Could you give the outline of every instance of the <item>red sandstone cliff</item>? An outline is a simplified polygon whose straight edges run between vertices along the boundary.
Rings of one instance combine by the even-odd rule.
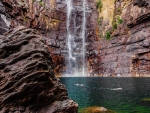
[[[149,22],[150,15],[150,11],[149,13],[150,7],[150,1],[148,0],[147,1],[143,0],[124,0],[120,1],[115,1],[114,4],[115,8],[114,12],[112,25],[104,24],[104,20],[101,24],[104,26],[105,30],[103,30],[104,34],[108,33],[109,32],[112,38],[112,39],[108,40],[104,39],[104,38],[99,41],[100,49],[101,54],[100,52],[101,61],[100,63],[101,67],[99,70],[99,74],[101,74],[101,76],[150,76],[150,24],[150,20]],[[119,21],[123,21],[120,24],[116,22],[118,22],[118,18],[120,19]]]
[[[149,7],[150,1],[140,0],[112,0],[111,2],[108,0],[103,1],[103,5],[102,12],[97,13],[96,6],[96,0],[87,0],[89,13],[87,15],[87,24],[86,43],[87,52],[86,50],[87,62],[87,70],[91,76],[95,75],[104,76],[149,76],[150,71],[149,69],[150,65],[149,40],[149,20],[150,16]],[[67,52],[67,48],[66,39],[67,39],[66,32],[66,5],[65,0],[59,1],[52,0],[51,2],[48,0],[43,0],[43,2],[34,1],[30,0],[25,0],[23,3],[22,0],[3,0],[0,3],[0,26],[1,34],[5,32],[10,28],[15,27],[19,25],[24,25],[35,29],[42,33],[47,41],[48,46],[49,45],[55,67],[55,73],[58,75],[64,72],[66,68],[65,61],[65,56]],[[82,24],[79,20],[83,19],[80,12],[74,12],[77,14],[78,25]],[[107,32],[108,31],[113,39],[109,40],[104,39]],[[80,4],[82,0],[74,0],[74,5]]]
[[[1,22],[2,26],[6,26],[7,27],[1,29],[3,30],[1,33],[6,31],[11,28],[15,27],[19,25],[24,25],[28,27],[36,29],[40,33],[42,33],[46,40],[50,48],[48,49],[51,51],[52,57],[55,66],[55,70],[56,75],[60,75],[62,73],[66,71],[66,66],[67,62],[65,62],[65,58],[67,55],[68,48],[67,45],[67,38],[66,25],[67,15],[66,2],[65,0],[61,1],[49,0],[43,0],[42,2],[31,0],[24,0],[26,1],[20,0],[2,0],[1,5],[1,9],[3,9],[4,10],[0,10],[2,16],[3,15],[6,19],[7,23]],[[86,28],[87,28],[86,38],[87,46],[87,50],[86,54],[87,58],[87,64],[88,68],[87,71],[91,73],[93,73],[93,71],[92,71],[95,67],[96,66],[97,68],[97,62],[95,65],[94,59],[97,57],[95,53],[94,49],[98,49],[97,48],[94,43],[98,38],[96,34],[97,32],[97,20],[96,22],[97,16],[97,12],[95,2],[94,0],[89,0],[87,1],[88,7],[87,20]],[[83,16],[81,11],[75,9],[74,11],[76,18],[75,16],[76,23],[80,28],[79,30],[83,29],[81,28],[82,20]],[[78,9],[78,7],[82,7],[82,1],[80,0],[76,0],[72,2],[74,2],[74,6]],[[82,40],[76,40],[79,46]],[[70,21],[73,23],[74,19]],[[2,21],[4,21],[4,18],[2,18]],[[79,49],[81,48],[77,48],[75,49]]]

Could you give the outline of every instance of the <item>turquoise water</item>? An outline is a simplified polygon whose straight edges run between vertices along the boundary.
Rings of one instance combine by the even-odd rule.
[[[79,109],[86,107],[93,106],[102,106],[108,109],[116,111],[118,113],[150,113],[150,104],[148,103],[141,102],[141,100],[146,98],[150,98],[150,78],[110,78],[92,77],[64,77],[60,78],[61,82],[62,83],[66,85],[69,95],[69,97],[75,101],[79,104]]]

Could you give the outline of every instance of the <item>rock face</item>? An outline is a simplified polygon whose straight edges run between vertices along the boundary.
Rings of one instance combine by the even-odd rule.
[[[1,35],[7,31],[9,30],[9,26],[10,22],[5,18],[7,18],[6,15],[5,7],[3,5],[1,1],[0,2],[0,35]]]
[[[4,35],[5,36],[0,36],[0,92],[0,112],[3,113],[59,113],[76,113],[78,105],[74,102],[68,98],[67,91],[64,85],[61,84],[58,79],[54,76],[52,59],[49,52],[49,48],[46,44],[46,41],[42,39],[42,37],[37,34],[34,29],[27,29],[24,27],[19,27],[11,30]]]
[[[52,47],[52,52],[55,57],[62,56],[58,58],[61,59],[63,59],[61,63],[58,65],[57,66],[59,70],[58,69],[57,73],[64,73],[66,70],[67,64],[69,64],[69,61],[65,60],[67,56],[68,57],[69,57],[67,33],[66,23],[67,17],[67,13],[66,0],[62,0],[60,1],[56,1],[57,16],[56,18],[59,18],[60,22],[59,25],[55,31],[50,31],[49,39],[47,40],[49,45]],[[97,20],[96,22],[97,16],[97,12],[95,2],[95,0],[86,0],[86,32],[85,36],[86,48],[86,63],[87,69],[86,71],[91,74],[92,74],[93,71],[96,65],[97,68],[97,64],[95,64],[94,60],[97,59],[96,53],[98,49],[97,50],[97,46],[94,46],[96,41],[98,40],[97,34]],[[79,58],[82,52],[82,42],[81,35],[83,20],[83,0],[72,0],[73,5],[74,7],[71,13],[72,13],[70,21],[71,25],[68,27],[71,29],[71,33],[75,35],[74,36],[75,38],[71,41],[77,43],[71,46],[75,46],[74,47],[72,51],[74,52],[73,56],[77,56],[77,62],[81,62],[81,66],[82,64],[81,58]]]
[[[150,24],[149,20],[150,16],[150,0],[116,0],[101,0],[103,3],[102,11],[98,15],[96,7],[96,0],[86,0],[86,22],[87,20],[86,29],[86,61],[87,71],[90,75],[109,76],[149,76],[150,70],[149,71],[150,63],[150,49],[150,39],[149,30]],[[0,0],[0,27],[0,35],[6,31],[10,28],[15,27],[19,25],[24,25],[35,29],[44,35],[47,44],[52,55],[52,59],[54,63],[54,70],[55,74],[59,75],[66,71],[66,63],[65,59],[68,55],[66,24],[67,16],[66,0],[46,0],[43,2],[31,0]],[[78,28],[76,32],[76,36],[78,37],[81,26],[83,18],[82,4],[83,0],[73,0],[74,9],[72,17],[75,17],[70,21],[73,26],[75,21]],[[114,38],[109,41],[103,38],[106,34],[111,36],[106,38]],[[81,40],[76,39],[77,45],[81,45]],[[77,46],[74,51],[77,51],[80,46]],[[73,29],[72,25],[69,29]],[[99,16],[99,18],[96,17]]]
[[[63,61],[64,58],[60,55],[60,43],[59,39],[55,40],[57,38],[58,34],[65,34],[65,29],[63,29],[63,27],[61,23],[65,21],[63,18],[67,16],[63,14],[65,13],[60,13],[66,10],[63,7],[65,6],[64,1],[60,2],[59,0],[57,4],[55,2],[57,1],[53,0],[46,0],[42,1],[34,0],[1,0],[0,3],[0,23],[1,27],[0,30],[0,34],[2,34],[7,31],[11,28],[14,28],[18,26],[22,25],[27,27],[36,29],[36,30],[45,36],[42,36],[47,38],[47,42],[50,48],[52,49],[50,49],[55,67],[54,71],[58,73],[60,72],[60,69],[62,69]],[[55,38],[54,40],[49,40],[52,39]],[[58,27],[59,25],[60,27],[60,28]],[[60,36],[62,39],[61,35]],[[53,57],[58,57],[56,58]],[[61,27],[61,31],[60,29]]]
[[[150,76],[150,35],[149,31],[150,27],[150,22],[149,20],[150,16],[149,11],[150,5],[150,1],[148,0],[133,0],[135,1],[129,0],[124,0],[120,1],[116,1],[115,3],[114,20],[112,26],[113,30],[109,30],[112,29],[106,23],[105,28],[109,27],[108,28],[105,32],[110,32],[113,39],[110,40],[102,39],[99,42],[100,48],[100,52],[99,57],[100,55],[101,59],[100,63],[101,67],[99,67],[99,74],[102,76]],[[102,24],[104,25],[103,21]]]
[[[50,51],[52,55],[52,59],[54,63],[54,68],[55,66],[54,72],[58,75],[66,71],[66,65],[65,57],[68,57],[67,36],[66,19],[67,21],[67,9],[66,0],[44,0],[44,2],[41,2],[33,0],[2,0],[3,5],[5,9],[6,13],[5,13],[7,21],[9,21],[9,28],[13,28],[19,25],[23,25],[35,29],[44,35],[46,38],[47,45],[50,47]],[[86,33],[86,41],[87,49],[86,53],[87,59],[87,72],[92,73],[95,67],[97,68],[98,63],[96,63],[96,65],[94,60],[98,57],[96,56],[97,50],[97,46],[95,46],[95,41],[99,40],[98,39],[97,34],[97,12],[95,2],[95,0],[86,0],[86,18],[87,22],[86,27],[87,28]],[[78,28],[76,32],[77,37],[80,37],[78,36],[82,28],[81,24],[82,24],[83,17],[82,4],[83,0],[73,0],[74,9],[73,14],[74,12],[74,19],[71,20],[71,24],[75,21]],[[78,39],[74,41],[76,41],[78,45],[81,45],[81,39]],[[78,47],[77,49],[80,49],[79,46]]]

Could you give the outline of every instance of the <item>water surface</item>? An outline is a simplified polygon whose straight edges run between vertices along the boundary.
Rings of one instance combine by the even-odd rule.
[[[146,98],[150,98],[150,78],[110,78],[92,77],[63,77],[59,79],[62,81],[60,82],[66,85],[69,95],[69,97],[75,101],[79,104],[79,109],[86,107],[93,106],[102,106],[108,109],[110,109],[115,111],[118,113],[150,113],[150,105],[146,105],[141,102],[142,99]]]

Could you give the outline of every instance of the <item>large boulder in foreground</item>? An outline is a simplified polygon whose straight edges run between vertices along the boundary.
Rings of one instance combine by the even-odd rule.
[[[65,86],[61,84],[57,78],[55,78],[53,71],[53,65],[51,57],[45,42],[33,29],[28,29],[21,26],[15,29],[8,32],[0,37],[0,113],[76,113],[77,111],[78,105],[74,102],[68,98],[67,90],[66,90]]]

